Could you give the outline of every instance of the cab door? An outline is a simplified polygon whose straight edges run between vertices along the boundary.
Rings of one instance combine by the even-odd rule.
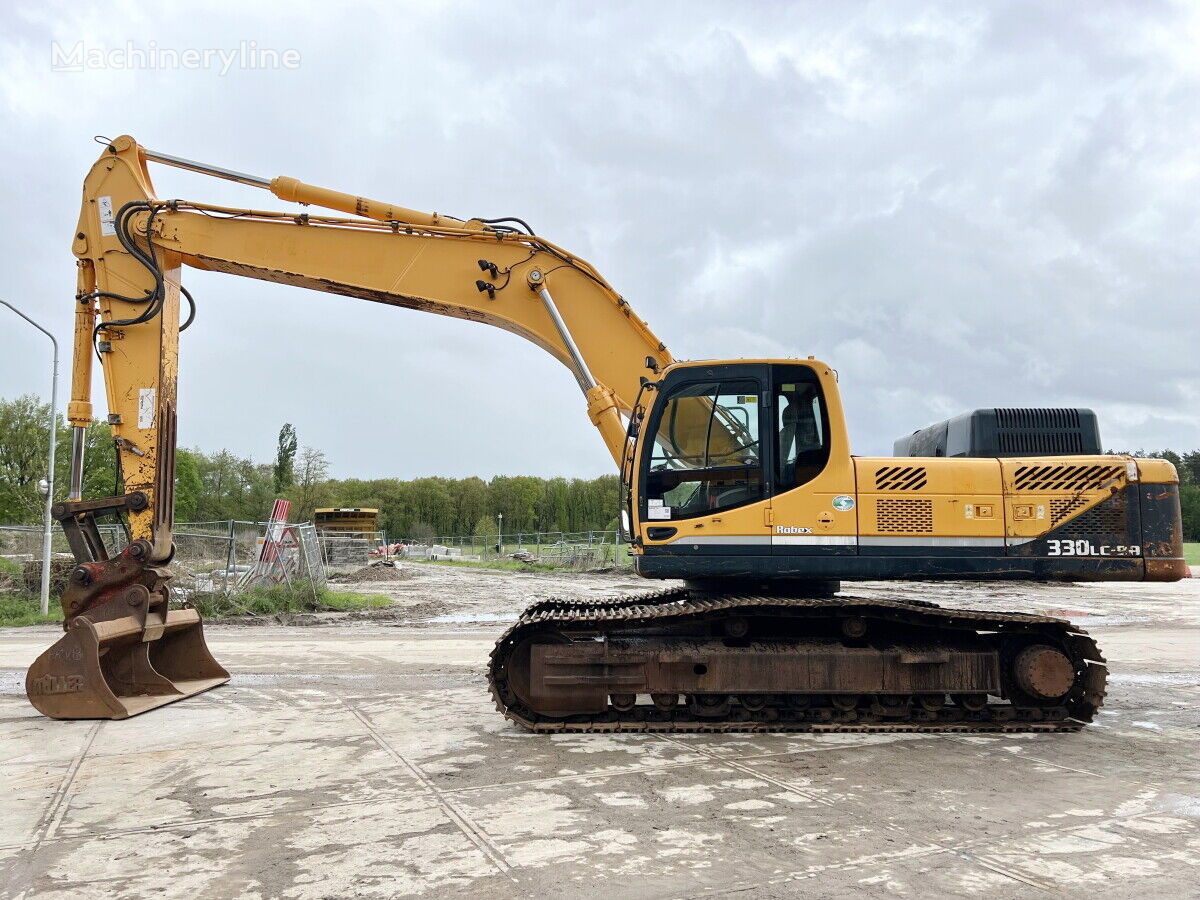
[[[850,453],[835,375],[826,364],[814,361],[770,365],[770,412],[768,457],[770,461],[774,491],[771,510],[772,554],[778,556],[850,556],[858,553],[858,508],[855,471]]]
[[[638,510],[646,552],[667,551],[673,554],[708,556],[770,555],[770,504],[774,486],[770,455],[769,365],[736,363],[679,367],[670,372],[659,389],[660,397],[647,421],[639,475]]]

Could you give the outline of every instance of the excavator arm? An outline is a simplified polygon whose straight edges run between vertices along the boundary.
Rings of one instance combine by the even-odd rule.
[[[171,452],[174,439],[181,267],[190,266],[487,323],[524,336],[570,368],[586,395],[589,415],[619,465],[625,451],[625,428],[620,414],[630,411],[648,358],[661,367],[673,361],[662,343],[592,266],[510,220],[493,223],[428,214],[304,184],[292,178],[262,179],[146,151],[130,137],[113,140],[86,179],[74,250],[79,262],[73,383],[68,419],[79,435],[93,415],[89,396],[93,353],[101,358],[112,425],[128,490],[144,493],[149,505],[129,513],[133,536],[153,539],[158,560],[169,552]],[[303,211],[283,213],[156,199],[146,165],[151,159],[268,189],[280,199],[355,215],[343,218]],[[78,478],[74,479],[71,499],[78,499]]]
[[[619,466],[628,454],[626,423],[648,366],[656,372],[673,361],[665,346],[591,265],[537,235],[520,219],[466,220],[422,212],[309,185],[290,177],[260,178],[147,150],[125,135],[109,142],[86,178],[73,248],[78,261],[72,389],[67,416],[73,430],[70,496],[54,507],[79,564],[62,599],[66,637],[39,658],[27,677],[30,698],[41,711],[57,717],[124,717],[218,684],[228,677],[206,651],[195,611],[169,609],[166,566],[172,555],[179,335],[194,316],[195,305],[180,279],[185,265],[487,323],[523,336],[568,366],[586,396],[587,412]],[[268,190],[278,198],[303,205],[288,213],[156,198],[147,163],[162,163]],[[91,382],[95,359],[101,364],[125,495],[87,501],[81,497],[83,434],[92,417]],[[127,521],[132,544],[110,560],[95,520],[102,515],[122,515]],[[164,653],[164,634],[181,646]]]

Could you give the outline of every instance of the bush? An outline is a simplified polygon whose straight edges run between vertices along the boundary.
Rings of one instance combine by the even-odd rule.
[[[21,565],[7,558],[0,557],[0,593],[10,592],[18,589],[22,582],[22,569]]]
[[[55,604],[50,605],[50,615],[42,616],[40,612],[39,594],[23,590],[8,592],[0,592],[0,626],[24,626],[62,621],[61,609]]]
[[[57,600],[67,588],[71,574],[77,565],[74,559],[52,558],[50,562],[50,596],[52,600]],[[23,567],[23,583],[27,590],[40,593],[42,566],[41,558],[26,562]]]

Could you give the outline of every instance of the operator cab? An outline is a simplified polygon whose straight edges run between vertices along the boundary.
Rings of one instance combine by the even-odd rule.
[[[653,404],[638,427],[641,431],[638,513],[643,522],[694,518],[750,504],[810,482],[825,469],[830,457],[828,412],[817,372],[805,364],[723,364],[673,367],[658,385]]]

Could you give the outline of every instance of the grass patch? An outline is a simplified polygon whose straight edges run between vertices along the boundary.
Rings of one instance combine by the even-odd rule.
[[[383,595],[335,591],[325,588],[315,588],[306,580],[266,588],[258,587],[233,596],[217,593],[194,595],[190,600],[204,618],[252,615],[272,615],[280,613],[308,613],[322,611],[343,611],[379,608],[391,605],[391,599]]]
[[[1183,543],[1183,552],[1185,560],[1190,566],[1200,566],[1200,542]]]
[[[0,594],[0,626],[26,626],[39,624],[60,622],[62,618],[61,608],[52,599],[49,615],[43,616],[40,612],[39,596],[29,591],[18,590]]]
[[[279,613],[309,613],[323,611],[347,611],[388,607],[393,601],[385,595],[337,591],[325,588],[314,590],[308,582],[297,581],[290,585],[285,584],[267,588],[254,588],[240,595],[232,596],[216,593],[194,595],[191,601],[204,618],[214,618],[251,615],[271,615]],[[0,627],[21,626],[62,622],[61,608],[52,600],[50,615],[40,615],[38,594],[22,589],[0,592]]]
[[[339,611],[380,608],[392,605],[392,599],[384,595],[331,591],[327,589],[322,592],[321,602],[324,609]]]

